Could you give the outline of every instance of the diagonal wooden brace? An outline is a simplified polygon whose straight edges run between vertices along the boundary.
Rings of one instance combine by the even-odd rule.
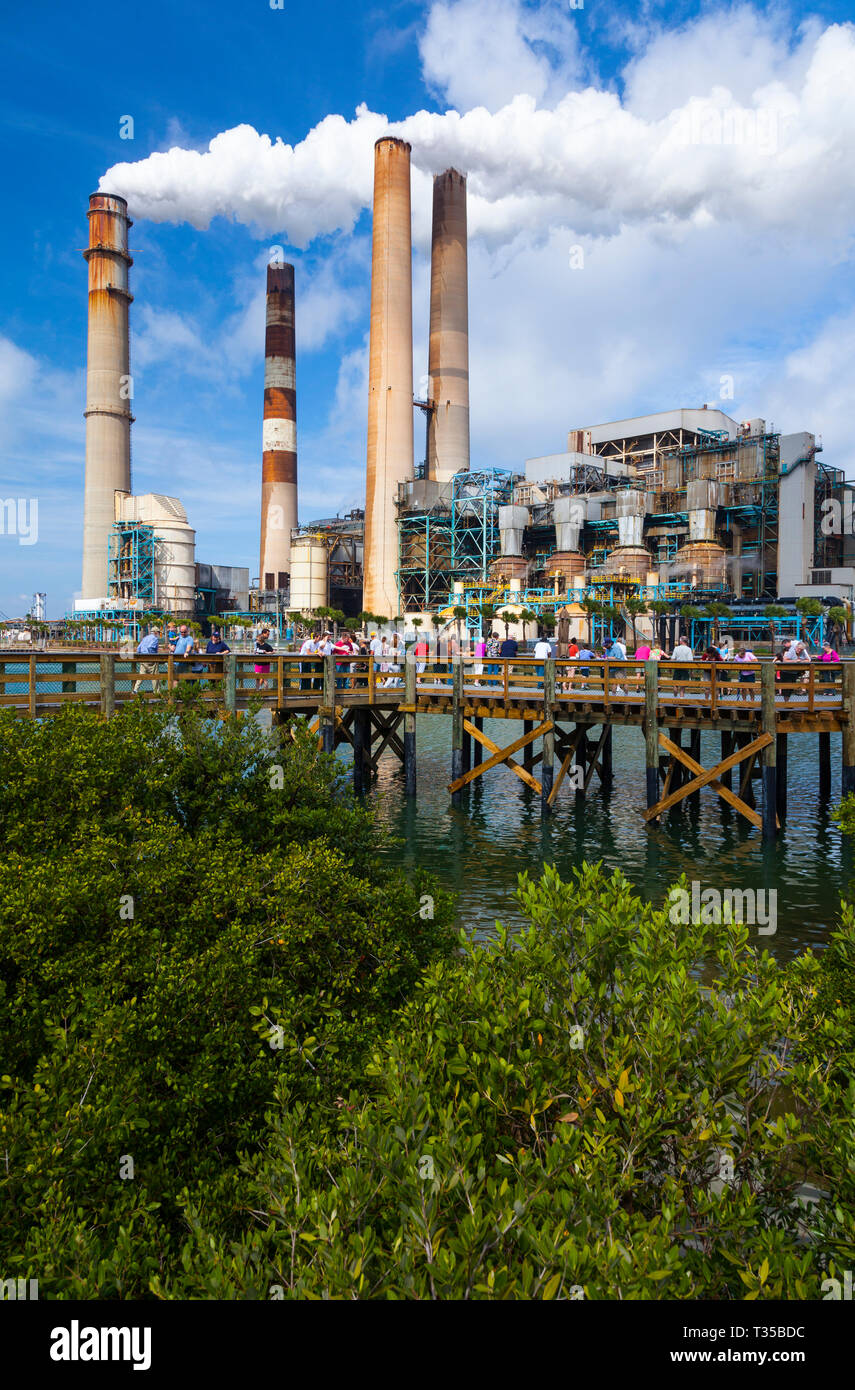
[[[465,774],[449,785],[448,790],[453,793],[470,783],[487,771],[502,764],[511,768],[517,776],[539,794],[543,794],[540,782],[512,759],[511,755],[550,731],[553,727],[552,721],[547,721],[517,740],[505,749],[501,749],[481,731],[468,721],[464,719],[463,729],[495,755]]]
[[[587,727],[583,725],[578,725],[571,736],[562,739],[560,750],[564,755],[561,767],[555,781],[548,800],[548,805],[553,805],[573,760],[578,746],[582,739],[587,737]]]
[[[772,735],[765,733],[745,747],[737,750],[713,768],[707,771],[684,750],[680,748],[660,732],[659,743],[663,748],[695,774],[695,779],[679,788],[643,813],[646,822],[655,819],[687,796],[709,785],[729,804],[759,829],[761,825],[761,817],[718,780],[721,775],[747,758],[753,759],[760,751],[772,742]]]

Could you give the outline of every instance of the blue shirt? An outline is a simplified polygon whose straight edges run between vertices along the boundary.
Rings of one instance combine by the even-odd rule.
[[[191,634],[185,637],[179,637],[175,644],[175,655],[184,655],[193,649],[195,643]]]
[[[210,639],[207,644],[206,654],[219,654],[228,653],[230,650],[224,641]]]
[[[159,647],[159,638],[154,634],[147,634],[141,641],[138,646],[137,651],[137,655],[148,655],[157,654]]]

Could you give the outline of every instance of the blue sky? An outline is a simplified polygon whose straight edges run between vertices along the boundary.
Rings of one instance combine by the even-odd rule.
[[[79,582],[83,479],[87,197],[113,165],[137,166],[110,176],[133,208],[132,332],[134,489],[179,495],[197,532],[197,559],[257,567],[263,373],[263,286],[268,247],[283,244],[297,267],[300,519],[348,510],[364,496],[365,360],[370,261],[370,151],[387,118],[414,146],[415,386],[426,369],[430,173],[453,162],[470,174],[473,465],[520,467],[527,456],[563,450],[568,428],[676,405],[717,404],[738,418],[763,416],[782,429],[821,432],[827,461],[855,473],[849,420],[855,344],[851,259],[855,190],[855,39],[843,4],[779,7],[505,0],[399,0],[384,7],[247,0],[241,4],[146,0],[109,14],[96,4],[42,4],[5,17],[0,73],[0,134],[9,203],[0,227],[0,498],[39,498],[39,538],[33,546],[0,534],[0,614],[21,615],[35,589],[46,589],[51,617],[68,610]],[[145,162],[154,151],[206,151],[211,139],[243,126],[186,178],[183,162]],[[297,148],[271,159],[259,135]],[[133,116],[134,140],[119,139],[120,120]]]

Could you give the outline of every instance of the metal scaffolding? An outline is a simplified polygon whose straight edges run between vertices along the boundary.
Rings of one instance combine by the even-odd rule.
[[[510,470],[491,469],[478,472],[460,472],[453,481],[451,524],[452,568],[454,580],[466,584],[485,579],[489,566],[499,551],[499,507],[512,503],[514,474]]]
[[[156,599],[155,586],[155,557],[156,537],[152,526],[138,521],[116,522],[108,539],[108,573],[111,596],[122,600],[138,599],[147,605],[153,605]]]
[[[443,606],[448,602],[452,580],[452,518],[450,512],[437,508],[427,512],[402,513],[398,521],[398,567],[397,576],[400,612],[415,608],[422,611]]]

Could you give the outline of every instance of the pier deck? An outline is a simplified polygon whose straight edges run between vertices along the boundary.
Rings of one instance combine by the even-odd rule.
[[[257,672],[255,655],[129,658],[111,654],[60,653],[0,654],[0,705],[23,717],[42,718],[73,702],[111,716],[133,699],[153,700],[158,694],[175,701],[188,683],[219,717],[233,717],[257,704],[270,709],[278,727],[305,716],[327,752],[348,741],[354,749],[354,784],[361,792],[387,748],[402,759],[407,795],[416,795],[416,729],[420,716],[446,716],[452,721],[451,797],[460,806],[465,788],[497,767],[505,765],[541,796],[544,817],[549,815],[569,772],[576,795],[587,795],[595,772],[604,788],[612,782],[611,735],[614,726],[636,726],[644,733],[646,751],[647,806],[639,808],[648,824],[708,787],[772,839],[786,815],[787,742],[789,735],[820,734],[819,790],[830,793],[830,733],[842,733],[843,793],[855,791],[855,662],[824,665],[586,661],[539,661],[528,657],[479,663],[470,658],[444,663],[405,663],[401,671],[384,673],[367,657],[314,659],[277,653],[259,662],[270,669]],[[484,719],[522,722],[523,734],[502,749],[483,733]],[[703,728],[721,734],[721,762],[705,770],[698,759]],[[762,814],[758,813],[752,789],[760,767]],[[739,794],[732,790],[732,771],[740,775]]]

